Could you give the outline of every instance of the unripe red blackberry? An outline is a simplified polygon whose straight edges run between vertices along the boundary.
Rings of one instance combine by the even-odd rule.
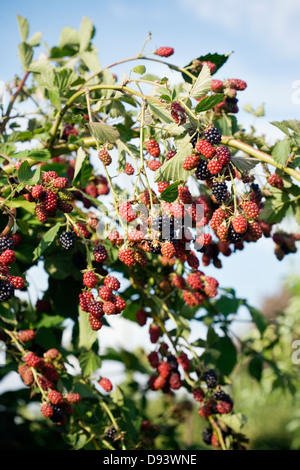
[[[50,182],[58,177],[58,175],[56,171],[46,171],[48,172],[43,172],[42,178],[44,182]]]
[[[100,319],[102,318],[104,314],[103,307],[103,303],[99,301],[93,300],[92,300],[87,303],[86,311],[87,311],[92,314],[95,318]]]
[[[172,158],[176,155],[176,151],[172,150],[170,150],[166,155],[166,161],[170,160]]]
[[[81,402],[82,400],[82,398],[79,393],[73,393],[69,392],[65,397],[68,402],[72,404],[76,404]]]
[[[259,218],[259,210],[257,205],[256,202],[250,201],[246,201],[242,204],[242,208],[246,215],[248,217],[255,220]]]
[[[283,181],[281,177],[276,173],[274,173],[268,177],[267,182],[273,187],[277,187],[275,188],[282,189],[283,187]]]
[[[44,363],[41,368],[41,371],[44,377],[52,382],[56,382],[59,380],[60,376],[53,364],[45,363]]]
[[[156,49],[155,54],[161,57],[168,57],[174,54],[174,48],[170,47],[160,47]]]
[[[159,364],[159,356],[157,352],[155,351],[153,351],[147,355],[148,359],[151,366],[151,367],[156,368]]]
[[[186,353],[182,352],[181,352],[177,359],[177,361],[181,366],[184,369],[182,370],[188,371],[190,369],[191,365],[190,361]]]
[[[100,379],[98,383],[106,392],[110,392],[111,391],[113,387],[111,381],[107,378],[104,377]]]
[[[118,254],[119,260],[121,261],[128,266],[133,266],[135,263],[134,255],[133,251],[129,248],[125,249],[121,249]]]
[[[111,164],[112,160],[112,159],[110,155],[106,149],[103,149],[99,151],[98,156],[101,161],[102,162],[104,166],[109,166]]]
[[[137,215],[130,202],[123,202],[119,207],[119,213],[120,217],[129,223],[131,222],[137,218]]]
[[[6,249],[0,256],[0,263],[4,266],[8,266],[12,265],[15,261],[16,260],[16,256],[14,251],[10,249]]]
[[[35,212],[39,221],[43,223],[47,221],[48,215],[47,211],[44,206],[45,205],[39,204],[35,206]]]
[[[247,231],[248,223],[246,218],[242,215],[239,215],[235,217],[234,218],[232,221],[232,226],[236,233],[244,234]]]
[[[172,367],[171,366],[168,362],[164,361],[163,361],[157,366],[157,370],[162,377],[167,378],[171,372],[172,371]]]
[[[119,313],[123,311],[126,307],[126,302],[121,296],[117,295],[115,297],[114,295],[112,302],[113,300],[114,306],[115,304],[116,312],[114,313]]]
[[[180,289],[184,289],[186,285],[185,280],[182,276],[175,273],[171,275],[171,281],[174,286]]]
[[[150,338],[151,343],[156,343],[158,340],[161,334],[161,329],[157,326],[159,325],[151,324],[149,328],[149,332]]]
[[[198,402],[202,402],[204,397],[205,397],[205,394],[203,390],[199,387],[193,390],[193,396],[194,400]]]
[[[45,418],[51,418],[53,415],[53,408],[51,404],[49,403],[43,403],[41,407],[41,412]]]
[[[93,288],[97,285],[98,281],[98,277],[97,276],[94,272],[90,271],[83,273],[83,282],[85,286],[89,288]]]
[[[106,261],[108,257],[107,251],[105,247],[102,245],[100,244],[96,245],[96,246],[93,251],[94,257],[96,262],[100,262],[102,263]]]
[[[211,81],[211,88],[213,92],[218,93],[222,93],[224,88],[223,83],[221,80],[213,79]]]
[[[99,290],[98,292],[99,296],[102,300],[108,301],[112,299],[112,289],[110,287],[106,286],[102,286]]]
[[[130,175],[134,174],[134,170],[133,166],[129,163],[126,163],[124,172],[128,175]]]
[[[138,265],[142,267],[146,267],[148,264],[148,260],[146,255],[143,251],[139,250],[136,250],[134,253],[134,257],[135,261]]]
[[[228,241],[234,244],[241,242],[245,236],[245,233],[239,233],[235,231],[232,225],[232,223],[230,223],[228,229]]]
[[[50,390],[48,393],[48,398],[50,402],[54,405],[62,404],[64,401],[63,395],[60,392],[56,390]]]
[[[166,382],[166,378],[165,378],[160,375],[154,378],[153,389],[156,390],[163,389],[165,387],[167,380]]]
[[[44,190],[44,187],[41,185],[36,185],[32,187],[31,191],[31,195],[32,195],[34,199],[39,199],[41,196]]]
[[[175,255],[175,248],[173,244],[169,242],[166,242],[161,245],[161,253],[165,258],[170,259]]]
[[[67,188],[69,184],[68,178],[64,177],[59,177],[53,180],[52,185],[56,188],[61,188],[59,189],[66,188]]]
[[[33,352],[29,352],[24,356],[24,360],[29,367],[38,368],[42,366],[44,362],[43,359],[38,356],[34,353]]]
[[[263,236],[263,232],[259,222],[257,221],[253,221],[248,224],[248,234],[251,238],[251,239],[255,241],[259,239]]]
[[[88,229],[86,224],[82,222],[77,222],[73,227],[73,229],[78,238],[89,238],[91,234],[89,230]]]
[[[171,184],[168,182],[158,182],[157,184],[159,194],[160,193],[161,193]]]
[[[208,142],[204,140],[201,140],[197,142],[196,146],[196,150],[206,158],[208,159],[212,158],[215,154],[216,153],[216,149]]]
[[[59,199],[57,202],[57,209],[64,213],[71,213],[73,210],[73,205],[65,201]]]
[[[138,309],[135,315],[137,321],[140,326],[144,326],[147,322],[147,312],[143,309]]]
[[[193,169],[197,168],[200,163],[200,159],[199,155],[195,155],[197,154],[193,155],[190,155],[186,157],[182,166],[184,170],[189,171],[193,170]]]
[[[147,141],[145,145],[147,151],[152,157],[157,158],[160,156],[160,147],[158,142],[154,139],[151,139]]]
[[[205,276],[204,285],[204,291],[207,296],[211,298],[213,298],[217,295],[218,291],[218,287],[219,285],[218,281],[213,277],[209,276]]]
[[[187,277],[187,283],[195,290],[199,290],[203,288],[203,282],[201,278],[203,274],[199,271],[195,271],[197,272],[190,273]]]
[[[199,409],[198,414],[204,418],[208,418],[212,413],[212,407],[209,405],[204,405]]]
[[[218,160],[222,165],[223,167],[229,164],[229,163],[231,159],[231,153],[227,146],[222,145],[216,149],[216,156]]]
[[[182,385],[182,380],[181,382],[180,374],[177,372],[172,372],[169,378],[169,384],[170,388],[174,390],[178,390]]]
[[[217,411],[221,414],[226,414],[231,412],[232,410],[232,404],[226,401],[222,401],[218,403],[217,402],[216,408],[217,406]]]
[[[152,171],[157,171],[162,165],[159,161],[153,160],[148,160],[147,165],[148,168]]]
[[[104,279],[104,285],[107,286],[116,291],[120,288],[120,284],[119,280],[115,277],[113,276],[109,276]]]
[[[32,385],[34,382],[34,376],[32,371],[31,368],[24,364],[18,367],[18,372],[24,383],[24,385],[28,386],[28,387]]]
[[[117,313],[117,311],[116,307],[114,303],[110,301],[105,301],[103,304],[103,310],[105,314],[109,316],[109,315],[113,315]]]
[[[94,315],[90,314],[88,318],[91,328],[94,331],[98,331],[102,328],[103,324],[101,320],[100,319],[95,317]]]
[[[43,192],[41,200],[46,210],[46,211],[51,212],[56,210],[57,206],[57,197],[55,193],[50,190],[47,190]]]
[[[173,102],[171,108],[171,115],[174,120],[178,125],[182,125],[185,124],[186,120],[186,116],[185,109],[177,102]]]
[[[222,171],[223,165],[217,160],[213,159],[209,161],[207,165],[207,168],[211,175],[217,175]]]
[[[43,355],[46,360],[52,360],[60,358],[61,356],[60,352],[55,348],[50,348]]]
[[[227,88],[231,88],[241,91],[245,90],[247,86],[247,83],[244,81],[240,79],[229,79],[224,82],[224,86]]]
[[[20,341],[25,342],[33,341],[35,337],[35,331],[33,330],[23,330],[18,333],[18,337]]]

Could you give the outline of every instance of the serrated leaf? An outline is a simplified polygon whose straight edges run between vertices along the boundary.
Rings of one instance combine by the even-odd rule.
[[[39,46],[41,42],[42,36],[42,32],[36,32],[30,37],[28,41],[27,41],[30,46],[35,47]]]
[[[60,228],[60,223],[57,223],[47,231],[43,236],[39,244],[35,249],[33,253],[34,255],[33,261],[37,260],[52,243],[55,239]]]
[[[192,153],[193,148],[188,137],[184,142],[184,144],[180,150],[176,154],[173,158],[167,161],[155,172],[154,177],[154,181],[157,182],[181,181],[182,182],[187,180],[191,173],[192,172],[184,170],[182,166],[186,157]]]
[[[246,155],[240,156],[232,155],[231,157],[231,161],[232,163],[239,171],[244,172],[249,171],[255,167],[259,162],[259,160],[255,159]]]
[[[180,181],[176,181],[169,186],[161,193],[160,198],[167,202],[173,202],[177,199],[178,195],[178,186],[180,185]]]
[[[270,122],[270,124],[271,124],[279,129],[283,132],[284,132],[289,138],[290,134],[288,127],[282,122],[272,121],[274,122]]]
[[[66,46],[75,46],[73,45],[79,46],[80,41],[79,40],[79,33],[73,28],[67,26],[62,29],[59,40],[59,46],[60,48],[64,48]]]
[[[101,65],[98,57],[96,53],[91,51],[85,51],[80,53],[80,58],[92,73],[96,73],[101,70]]]
[[[293,120],[284,120],[283,123],[285,125],[290,129],[296,133],[296,134],[300,135],[300,121],[295,119]]]
[[[195,98],[193,99],[199,98],[206,94],[207,92],[211,90],[211,76],[209,68],[206,64],[204,64],[199,75],[198,76],[190,91],[190,97]]]
[[[28,44],[24,42],[23,42],[19,44],[18,49],[18,54],[24,71],[27,71],[30,64],[32,60],[33,54],[33,48]]]
[[[119,131],[116,128],[104,123],[92,122],[88,124],[88,126],[93,137],[100,143],[114,143],[119,139],[120,135]]]
[[[203,55],[192,61],[186,66],[184,68],[190,71],[193,75],[197,76],[199,72],[198,71],[193,69],[193,64],[199,62],[208,61],[214,63],[216,67],[214,73],[213,71],[212,75],[216,73],[226,62],[231,54],[231,52],[227,54],[210,53]],[[182,75],[185,81],[189,83],[192,83],[192,78],[183,72]]]
[[[80,354],[79,359],[80,366],[82,370],[82,374],[85,376],[91,376],[95,371],[101,367],[101,358],[98,356],[92,351],[85,351]]]
[[[288,139],[284,139],[284,140],[277,142],[273,148],[272,152],[272,156],[275,161],[283,166],[285,166],[291,151],[290,142]]]
[[[23,17],[19,15],[17,15],[17,18],[20,35],[23,42],[26,42],[29,32],[29,24],[26,18]]]
[[[223,94],[213,94],[215,95],[208,96],[203,98],[197,105],[195,109],[195,113],[198,113],[212,109],[215,106],[223,101],[225,95]]]
[[[139,65],[135,67],[131,70],[134,72],[140,75],[141,75],[145,74],[146,70],[146,67],[143,65]]]
[[[25,160],[20,166],[18,170],[18,178],[19,182],[24,184],[33,185],[37,184],[40,178],[41,174],[41,166],[37,166],[36,170],[32,170],[28,162],[28,161]]]

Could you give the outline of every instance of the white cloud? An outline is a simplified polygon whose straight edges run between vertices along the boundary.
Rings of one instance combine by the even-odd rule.
[[[271,46],[276,53],[283,53],[287,56],[291,57],[299,54],[300,30],[298,26],[300,18],[300,2],[297,0],[274,0],[271,2],[268,0],[253,0],[250,2],[242,2],[238,0],[216,0],[213,2],[199,2],[199,0],[178,0],[184,9],[188,8],[204,22],[213,24],[215,28],[220,27],[234,35],[244,34],[245,36],[249,36],[262,47],[265,45]]]

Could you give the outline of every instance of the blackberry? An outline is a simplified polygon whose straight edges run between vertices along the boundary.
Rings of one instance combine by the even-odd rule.
[[[105,436],[110,440],[114,440],[116,436],[117,432],[115,428],[114,427],[110,427],[112,428],[109,428],[106,432]]]
[[[4,280],[0,280],[0,301],[6,301],[11,299],[14,295],[14,286],[9,282]]]
[[[233,402],[230,396],[225,392],[221,389],[219,389],[214,393],[214,397],[216,400],[226,402],[231,404],[232,406],[233,404]]]
[[[177,359],[174,355],[170,355],[169,357],[168,355],[167,361],[170,366],[171,366],[172,370],[176,371],[178,368],[178,364]]]
[[[64,419],[64,415],[62,411],[60,406],[58,405],[52,405],[53,411],[53,413],[50,419],[55,423],[58,423],[63,421]]]
[[[212,434],[213,434],[211,429],[209,428],[204,428],[202,431],[202,436],[203,442],[209,445],[211,444],[211,442]]]
[[[212,189],[212,193],[219,204],[220,203],[225,202],[227,199],[227,186],[225,182],[217,182],[213,184]]]
[[[215,388],[217,384],[218,378],[216,372],[212,369],[210,369],[203,373],[203,379],[206,383],[209,389],[210,388]]]
[[[205,140],[211,144],[219,144],[221,141],[221,135],[218,129],[214,127],[210,127],[212,128],[207,129],[204,134]]]
[[[228,230],[228,239],[230,242],[235,244],[241,242],[245,236],[245,233],[243,233],[241,234],[236,232],[233,228],[232,224],[230,224]]]
[[[207,167],[207,161],[206,161],[202,159],[196,169],[195,174],[197,179],[200,180],[204,180],[210,177],[211,175]]]
[[[153,239],[155,240],[148,240],[148,245],[151,253],[156,254],[161,254],[161,245],[159,241],[160,240]]]
[[[74,248],[75,244],[76,237],[74,233],[75,232],[63,232],[60,236],[59,240],[61,245],[63,249],[67,250],[71,250]]]
[[[192,128],[192,129],[189,130],[189,135],[192,136],[193,136],[190,141],[190,142],[192,145],[194,149],[196,146],[197,141],[201,138],[202,138],[202,135],[198,132],[196,132],[196,130]]]
[[[12,238],[6,237],[1,237],[0,240],[0,251],[2,252],[8,249],[11,250],[14,248],[14,240]]]

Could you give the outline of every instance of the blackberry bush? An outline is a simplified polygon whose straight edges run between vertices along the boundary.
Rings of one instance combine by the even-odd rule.
[[[232,379],[236,367],[247,367],[247,373],[258,381],[266,368],[276,371],[273,387],[288,383],[295,388],[294,370],[290,366],[288,380],[284,372],[271,358],[280,328],[273,328],[270,341],[267,318],[244,299],[237,298],[234,285],[229,289],[219,284],[218,273],[224,261],[264,237],[274,244],[274,254],[278,261],[296,252],[300,235],[280,226],[289,215],[299,224],[300,174],[298,164],[300,126],[297,120],[276,123],[285,134],[284,140],[270,146],[265,137],[247,133],[237,120],[239,95],[248,87],[244,79],[223,78],[220,69],[229,57],[218,53],[202,55],[183,68],[170,61],[175,48],[162,46],[148,53],[150,35],[136,56],[97,68],[98,58],[93,42],[94,26],[88,18],[83,19],[79,29],[64,29],[59,44],[51,47],[43,59],[36,53],[37,41],[27,40],[28,21],[18,16],[22,38],[19,55],[23,69],[6,88],[8,108],[1,107],[0,136],[1,157],[0,310],[0,339],[5,346],[6,364],[1,364],[1,378],[13,371],[22,382],[23,392],[6,396],[0,411],[4,426],[30,436],[38,429],[45,442],[54,435],[57,447],[72,450],[156,450],[164,443],[170,448],[200,448],[208,445],[221,450],[246,449],[248,440],[243,428],[244,421],[233,393]],[[241,306],[247,310],[253,324],[252,338],[234,338],[231,325]],[[143,70],[154,61],[172,69],[181,82],[172,86],[166,76],[159,78]],[[37,107],[35,117],[24,131],[16,130],[17,122],[29,102]],[[119,79],[114,72],[115,64],[138,62],[126,79]],[[38,294],[31,276],[35,270],[46,274],[47,286]],[[188,444],[180,433],[181,423],[198,430]],[[111,335],[112,327],[120,330],[127,348],[117,348]],[[39,405],[35,418],[24,412],[23,400]],[[136,327],[140,347],[133,349],[134,342],[123,325]],[[126,379],[115,376],[112,363],[124,365]],[[204,332],[194,339],[191,330],[196,321]],[[63,333],[68,323],[73,325],[67,345]],[[259,349],[253,347],[254,335],[259,335]],[[17,448],[25,446],[16,432]],[[19,151],[18,142],[26,143],[26,150]],[[8,432],[8,448],[15,448]],[[36,103],[35,96],[42,96],[41,103]],[[74,358],[79,370],[71,365]],[[255,171],[260,162],[263,170]]]

